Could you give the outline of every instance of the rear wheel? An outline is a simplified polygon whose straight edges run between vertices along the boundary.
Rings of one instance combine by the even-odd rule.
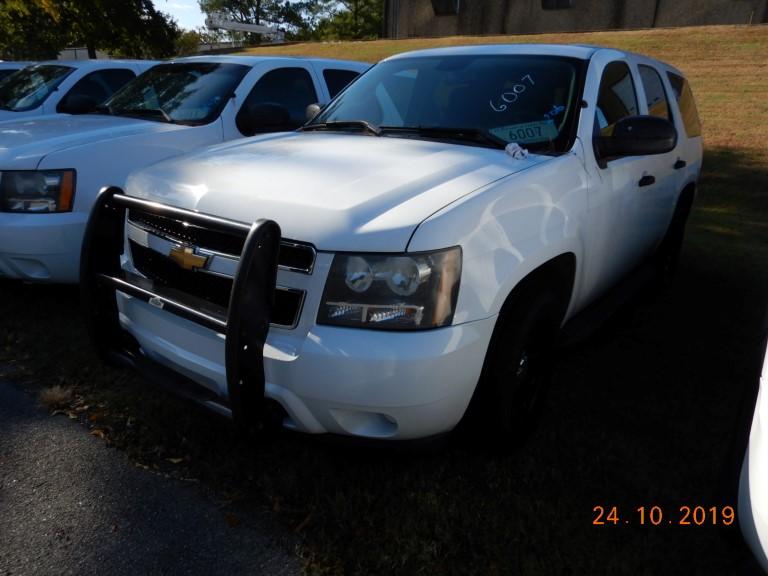
[[[500,446],[511,447],[519,445],[531,434],[540,417],[552,375],[554,345],[562,314],[559,299],[552,292],[542,292],[533,297],[521,300],[501,316],[486,358],[486,363],[476,399],[480,427]]]
[[[685,229],[691,206],[692,198],[685,194],[679,201],[666,234],[658,248],[655,257],[656,276],[658,287],[664,289],[670,285],[677,271],[685,233]]]

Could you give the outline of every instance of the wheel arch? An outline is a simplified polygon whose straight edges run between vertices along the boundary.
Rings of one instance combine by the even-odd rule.
[[[561,318],[564,318],[570,304],[575,286],[577,261],[576,254],[572,252],[564,252],[550,259],[533,269],[515,284],[504,300],[499,311],[497,325],[502,323],[504,319],[515,306],[529,298],[545,290],[553,292],[561,304],[561,308],[558,312]]]

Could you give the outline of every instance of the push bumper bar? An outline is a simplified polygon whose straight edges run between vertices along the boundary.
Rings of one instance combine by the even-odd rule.
[[[156,381],[166,381],[172,376],[168,369],[144,356],[135,341],[120,325],[116,291],[120,291],[169,312],[225,335],[225,358],[228,398],[218,401],[230,410],[236,423],[251,427],[256,425],[261,416],[265,386],[263,350],[268,333],[276,283],[278,255],[281,237],[280,227],[274,221],[261,219],[250,225],[126,196],[119,188],[111,187],[102,190],[91,213],[86,229],[81,256],[80,282],[83,307],[90,336],[102,357],[130,366]],[[125,223],[127,210],[182,220],[186,224],[242,237],[244,245],[232,286],[229,305],[225,315],[204,307],[199,300],[122,269],[121,258],[125,249]]]

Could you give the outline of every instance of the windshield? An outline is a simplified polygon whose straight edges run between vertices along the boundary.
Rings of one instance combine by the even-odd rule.
[[[217,118],[223,108],[244,76],[249,71],[249,67],[235,64],[203,63],[171,63],[157,65],[128,83],[109,100],[104,104],[103,109],[114,115],[138,117],[154,120],[193,125],[205,124]]]
[[[41,105],[59,85],[74,69],[68,66],[54,65],[36,65],[19,70],[0,81],[0,109],[20,112],[31,110]]]
[[[516,142],[528,148],[553,153],[565,152],[571,147],[581,88],[581,78],[584,66],[581,60],[556,57],[508,55],[449,56],[394,59],[378,64],[352,84],[305,128],[309,129],[336,128],[343,126],[366,125],[365,133],[376,133],[381,136],[413,137],[446,140],[470,140],[475,144],[501,147],[507,143]]]

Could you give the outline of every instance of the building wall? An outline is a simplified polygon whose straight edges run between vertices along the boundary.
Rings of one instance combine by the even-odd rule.
[[[387,32],[389,37],[400,37],[532,33],[674,26],[759,23],[768,21],[768,0],[574,0],[572,9],[542,10],[541,0],[460,0],[458,15],[435,15],[431,0],[387,0]]]

